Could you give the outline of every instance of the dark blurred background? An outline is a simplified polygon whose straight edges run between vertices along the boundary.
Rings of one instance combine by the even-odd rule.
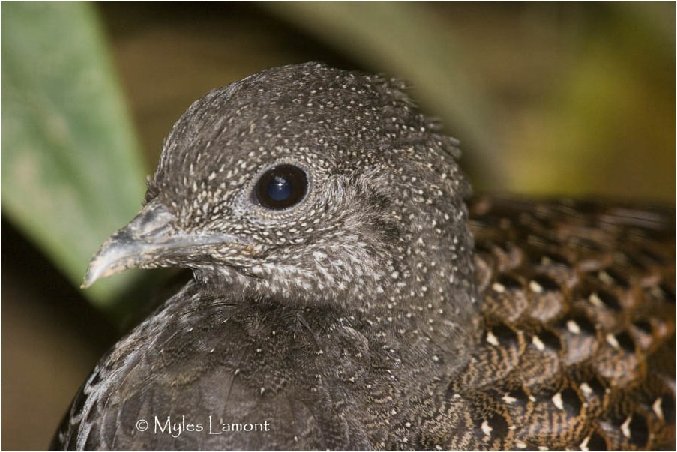
[[[144,175],[152,172],[169,128],[189,104],[208,91],[267,67],[315,60],[346,68],[386,73],[411,81],[413,95],[425,112],[442,118],[448,133],[462,139],[463,163],[477,192],[511,192],[544,195],[598,196],[675,204],[675,3],[509,3],[368,3],[184,4],[180,3],[2,4],[2,449],[45,449],[72,396],[102,352],[148,308],[135,300],[161,299],[167,291],[166,272],[125,275],[87,291],[76,289],[90,256],[106,236],[125,223],[141,202]],[[174,275],[174,284],[187,275]]]

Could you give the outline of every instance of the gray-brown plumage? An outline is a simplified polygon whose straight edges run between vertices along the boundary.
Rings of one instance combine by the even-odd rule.
[[[85,382],[55,438],[54,447],[86,449],[638,449],[674,447],[675,374],[674,212],[572,202],[481,198],[464,205],[469,189],[456,163],[457,143],[417,111],[399,82],[310,64],[270,69],[207,95],[192,105],[170,132],[140,215],[105,243],[91,264],[86,283],[129,267],[188,267],[195,278],[113,348]],[[248,425],[256,431],[232,431],[233,424]]]

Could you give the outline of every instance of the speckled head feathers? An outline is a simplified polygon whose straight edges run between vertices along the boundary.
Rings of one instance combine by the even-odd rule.
[[[440,133],[438,125],[421,114],[405,93],[403,84],[393,79],[334,69],[315,62],[267,70],[212,92],[195,102],[177,122],[166,141],[158,169],[149,185],[145,210],[152,212],[152,222],[143,211],[137,223],[153,223],[163,237],[189,237],[191,246],[143,253],[145,258],[121,267],[183,266],[193,268],[197,279],[210,287],[225,287],[252,299],[273,299],[290,304],[328,305],[351,310],[383,311],[392,302],[408,310],[424,304],[440,309],[453,308],[459,321],[445,331],[445,342],[470,321],[475,311],[472,277],[471,242],[463,198],[470,190],[455,160],[459,153],[456,140]],[[273,210],[261,206],[252,194],[261,174],[280,164],[294,165],[307,173],[308,187],[305,199],[289,209]],[[158,209],[167,220],[156,223]]]

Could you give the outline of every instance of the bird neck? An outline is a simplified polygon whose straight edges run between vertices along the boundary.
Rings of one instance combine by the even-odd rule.
[[[469,359],[478,342],[482,323],[472,255],[473,245],[471,234],[467,226],[467,212],[462,204],[456,211],[456,216],[439,216],[433,207],[421,209],[423,213],[412,224],[403,241],[407,246],[402,249],[400,255],[405,256],[396,266],[388,289],[383,296],[363,305],[360,311],[370,322],[370,327],[382,335],[390,335],[400,344],[407,348],[412,360],[420,365],[427,359],[432,365],[434,372],[449,375],[456,373]]]
[[[439,215],[433,206],[422,209],[423,214],[416,217],[400,233],[400,240],[389,244],[390,249],[377,251],[393,257],[379,270],[381,279],[375,284],[348,284],[344,291],[317,290],[312,280],[302,281],[310,287],[306,292],[301,284],[289,291],[271,292],[271,286],[266,279],[248,277],[228,269],[195,271],[196,279],[220,299],[227,299],[253,312],[263,305],[268,313],[271,306],[283,308],[279,312],[293,313],[300,318],[314,319],[308,323],[322,329],[342,328],[347,325],[364,336],[370,342],[370,346],[395,350],[401,348],[400,359],[420,366],[425,359],[441,373],[452,374],[466,363],[477,342],[481,324],[475,284],[472,256],[472,239],[467,226],[467,213],[462,205],[454,210],[457,215]],[[266,319],[276,322],[273,316],[267,315]]]

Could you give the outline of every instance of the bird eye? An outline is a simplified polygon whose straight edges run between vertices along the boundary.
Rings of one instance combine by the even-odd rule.
[[[295,166],[287,164],[283,164],[266,171],[260,178],[255,186],[254,193],[260,205],[269,209],[278,210],[289,208],[302,200],[306,193],[307,189],[307,176],[303,170]]]

